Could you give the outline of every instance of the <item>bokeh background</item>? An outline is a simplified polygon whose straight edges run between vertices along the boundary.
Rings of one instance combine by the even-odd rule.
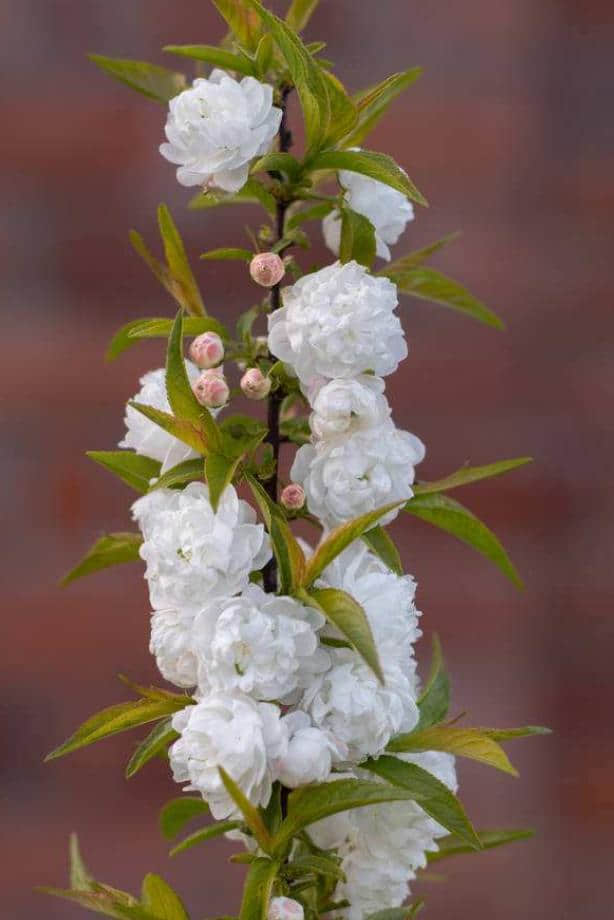
[[[438,629],[454,677],[455,709],[468,711],[474,724],[546,723],[556,730],[551,738],[517,742],[510,750],[522,774],[518,781],[465,762],[460,768],[463,798],[478,826],[535,826],[538,837],[526,844],[442,863],[448,882],[418,885],[433,920],[603,918],[610,913],[614,770],[611,594],[612,444],[612,241],[614,135],[611,114],[614,7],[604,0],[476,0],[444,2],[324,0],[307,33],[310,39],[326,38],[342,79],[354,90],[414,64],[425,66],[425,76],[395,104],[370,143],[401,162],[433,204],[410,226],[398,254],[461,228],[464,235],[436,260],[505,317],[509,330],[503,335],[434,305],[404,299],[401,309],[411,347],[410,358],[389,384],[398,424],[419,433],[429,447],[421,475],[432,479],[461,465],[532,453],[535,465],[458,495],[500,534],[527,581],[520,594],[482,558],[421,522],[405,519],[394,527],[407,566],[418,578],[425,636],[420,655],[427,661],[429,633]],[[147,649],[148,610],[141,570],[129,565],[58,590],[56,580],[102,531],[127,527],[129,491],[82,456],[85,448],[112,448],[122,435],[122,403],[136,391],[139,374],[162,363],[162,344],[140,345],[110,368],[101,358],[112,331],[129,317],[171,314],[172,304],[127,245],[127,228],[136,227],[156,246],[155,207],[162,199],[172,207],[193,256],[210,247],[241,244],[242,225],[256,219],[252,210],[191,213],[171,167],[158,156],[164,109],[106,78],[85,60],[85,51],[161,61],[163,43],[217,42],[223,34],[221,19],[203,0],[2,0],[0,231],[3,355],[1,365],[5,658],[0,673],[3,821],[2,916],[16,920],[78,918],[82,910],[32,893],[33,886],[65,881],[67,835],[75,828],[98,878],[135,891],[147,869],[163,873],[183,894],[195,920],[232,912],[239,901],[243,869],[227,864],[230,846],[216,842],[171,861],[156,825],[157,808],[177,791],[160,761],[127,783],[121,769],[136,740],[128,734],[44,767],[41,757],[89,714],[125,696],[114,675],[121,671],[143,681],[156,677]],[[255,297],[247,278],[233,264],[195,264],[210,311],[229,321]]]

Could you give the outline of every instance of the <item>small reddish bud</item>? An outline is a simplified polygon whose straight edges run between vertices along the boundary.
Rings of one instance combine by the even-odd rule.
[[[254,400],[261,400],[267,397],[271,388],[271,379],[263,375],[259,368],[251,368],[244,373],[241,379],[240,384],[241,390],[247,398]]]
[[[221,370],[216,368],[203,371],[194,383],[192,389],[199,403],[209,408],[219,408],[223,406],[228,402],[229,396],[229,388]]]
[[[220,336],[213,332],[205,332],[194,339],[190,346],[189,353],[191,359],[199,368],[204,369],[212,368],[221,363],[224,357],[224,346]]]
[[[250,274],[253,280],[258,284],[265,287],[272,287],[281,281],[285,273],[285,267],[283,261],[276,253],[270,252],[256,254],[251,261],[250,266]]]
[[[305,502],[305,494],[303,488],[299,485],[295,483],[291,483],[283,489],[280,499],[283,507],[290,511],[297,511],[303,509]]]

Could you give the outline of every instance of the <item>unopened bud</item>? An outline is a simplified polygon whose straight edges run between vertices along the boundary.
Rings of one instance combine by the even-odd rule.
[[[261,400],[267,397],[271,388],[271,379],[263,375],[259,368],[251,368],[244,373],[241,379],[240,384],[241,390],[247,398],[254,400]]]
[[[268,910],[267,920],[303,920],[304,916],[304,911],[302,905],[293,899],[285,897],[276,897],[271,899]]]
[[[205,332],[194,339],[190,346],[189,353],[191,359],[199,368],[204,369],[212,368],[219,364],[224,359],[224,346],[220,336],[213,332]]]
[[[221,370],[217,369],[204,370],[194,383],[192,389],[199,403],[209,408],[219,408],[223,406],[228,402],[229,396],[229,388]]]
[[[265,287],[271,287],[279,283],[284,276],[285,272],[285,267],[283,261],[276,253],[270,252],[256,254],[252,259],[250,265],[250,274],[253,280],[258,284]]]
[[[283,507],[290,511],[297,511],[302,509],[305,503],[305,494],[303,489],[299,484],[291,483],[284,488],[281,494],[281,503]]]

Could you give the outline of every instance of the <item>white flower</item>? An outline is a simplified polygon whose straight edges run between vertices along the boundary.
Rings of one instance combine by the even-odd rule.
[[[286,897],[273,897],[270,902],[268,909],[267,920],[303,920],[304,916],[304,910],[301,904],[293,899]]]
[[[231,193],[238,192],[248,179],[249,163],[253,158],[268,151],[278,130],[281,119],[281,110],[273,105],[273,88],[249,76],[237,81],[221,70],[212,70],[208,79],[200,78],[194,80],[192,86],[170,100],[165,132],[168,142],[160,145],[160,152],[165,159],[178,165],[177,180],[183,186],[201,185],[214,186]]]
[[[144,538],[140,554],[147,564],[146,574],[152,606],[157,609],[172,607],[199,607],[214,597],[231,596],[247,586],[250,572],[263,566],[271,556],[270,545],[262,525],[257,523],[254,509],[238,497],[234,487],[230,485],[224,490],[216,513],[210,504],[208,486],[194,481],[183,490],[159,489],[149,493],[135,502],[132,509],[134,519],[138,522]]]
[[[217,768],[222,767],[240,787],[252,804],[265,806],[269,799],[274,778],[268,761],[283,755],[287,747],[287,735],[282,724],[278,707],[268,703],[258,703],[241,694],[212,693],[195,705],[188,706],[173,717],[172,726],[181,736],[168,751],[175,781],[188,784],[185,789],[199,791],[208,804],[214,817],[219,820],[237,814],[234,802],[226,791]]]
[[[312,608],[306,607],[290,597],[269,595],[256,585],[249,585],[241,596],[210,601],[199,613],[194,623],[192,646],[199,659],[199,687],[231,692],[237,690],[261,700],[283,700],[295,690],[310,685],[316,674],[331,666],[327,651],[319,648],[318,630],[324,625],[324,617]]]
[[[392,373],[407,354],[407,347],[400,322],[394,311],[398,303],[395,285],[385,277],[375,277],[355,261],[344,264],[337,262],[318,271],[304,276],[292,286],[284,290],[283,299],[284,306],[269,316],[269,347],[272,353],[292,367],[303,385],[308,387],[313,380],[319,378],[354,377],[367,371],[383,376]]]
[[[314,436],[320,439],[349,435],[355,431],[376,426],[386,421],[390,416],[390,408],[384,394],[384,382],[381,378],[370,375],[361,375],[355,378],[344,378],[332,380],[310,395],[313,411],[310,420],[310,427]]]
[[[364,916],[381,909],[399,907],[409,893],[408,883],[414,878],[417,870],[426,866],[426,852],[437,850],[436,840],[448,832],[425,813],[414,801],[399,801],[360,808],[327,818],[309,827],[309,834],[317,845],[323,847],[335,847],[342,860],[341,866],[346,876],[346,882],[339,882],[335,892],[335,900],[348,899],[351,905],[346,912],[347,920],[363,920]],[[413,762],[432,773],[454,792],[457,787],[453,756],[437,752],[427,752],[422,754],[402,755],[403,760]],[[373,775],[363,774],[366,779],[374,780]]]
[[[347,438],[304,445],[298,450],[290,474],[292,480],[303,486],[310,512],[315,515],[327,526],[334,526],[392,502],[408,500],[414,494],[411,487],[415,475],[414,466],[424,459],[425,447],[416,436],[396,428],[390,421],[374,428],[356,431]],[[393,520],[399,512],[393,510],[383,517],[379,523],[386,524]]]
[[[376,255],[389,262],[390,256],[389,245],[394,245],[404,231],[408,222],[414,220],[414,211],[412,205],[404,194],[386,184],[355,172],[341,170],[338,175],[340,184],[345,188],[344,199],[350,209],[366,217],[375,229]],[[336,256],[339,252],[341,229],[341,221],[339,212],[335,210],[324,219],[322,227],[326,245]]]
[[[326,781],[330,776],[333,759],[337,762],[347,759],[347,748],[344,743],[334,737],[332,733],[313,726],[307,714],[297,709],[283,717],[283,721],[287,727],[289,734],[288,750],[275,764],[275,770],[282,784],[289,788],[293,788],[310,783]]]
[[[187,459],[195,458],[199,455],[187,445],[165,431],[159,426],[127,404],[125,414],[126,434],[119,447],[132,449],[138,454],[160,461],[163,473],[177,464]],[[165,368],[160,368],[147,373],[140,379],[141,389],[131,400],[171,414],[165,386]],[[186,360],[185,365],[190,382],[194,382],[199,376],[199,369],[191,362]]]
[[[192,630],[195,614],[194,608],[187,607],[183,608],[168,608],[152,612],[151,625],[150,651],[155,657],[158,668],[165,679],[180,687],[194,687],[197,682],[197,659],[192,647]]]

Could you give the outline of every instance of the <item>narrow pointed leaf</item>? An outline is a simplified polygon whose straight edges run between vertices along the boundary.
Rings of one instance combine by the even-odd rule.
[[[152,873],[145,875],[142,886],[142,902],[144,907],[152,913],[159,920],[190,920],[187,912],[179,896],[161,877]]]
[[[375,674],[380,682],[384,685],[384,677],[373,635],[367,616],[362,606],[346,592],[333,588],[313,589],[304,598],[315,602],[315,606],[323,612],[326,617],[343,635],[350,643],[352,647],[362,658]]]
[[[201,797],[183,795],[173,799],[165,804],[161,811],[159,820],[162,833],[166,839],[173,839],[184,828],[187,823],[196,817],[207,814],[209,810],[207,805]]]
[[[128,401],[130,406],[173,436],[185,443],[193,449],[204,456],[209,450],[208,443],[200,427],[189,421],[177,419],[172,415],[154,407],[133,401]]]
[[[230,831],[234,830],[241,827],[241,821],[228,820],[209,825],[199,830],[194,832],[171,849],[169,855],[172,857],[188,850],[201,843],[225,834]]]
[[[332,146],[354,128],[358,120],[358,112],[354,103],[337,77],[323,66],[325,62],[321,62],[320,71],[328,97],[329,122],[324,141],[325,146]]]
[[[448,830],[476,849],[480,849],[480,842],[458,799],[445,785],[429,772],[413,763],[407,763],[395,757],[383,755],[376,760],[369,759],[363,763],[361,767],[402,788],[411,793],[414,801],[428,814]]]
[[[238,785],[222,767],[217,767],[224,786],[226,790],[242,814],[245,822],[250,829],[256,840],[264,852],[271,852],[271,847],[272,839],[257,808],[252,805]]]
[[[112,77],[154,100],[165,104],[172,98],[186,88],[186,80],[185,75],[142,61],[111,58],[96,54],[89,54],[89,59]]]
[[[107,349],[105,356],[107,361],[113,360],[125,351],[143,339],[160,338],[168,339],[173,325],[173,320],[169,318],[143,318],[133,320],[121,327],[113,337]],[[205,332],[211,331],[217,333],[223,340],[228,340],[230,336],[227,329],[218,321],[211,317],[199,317],[185,316],[183,326],[183,337],[197,336]]]
[[[217,511],[218,505],[222,495],[227,486],[231,483],[239,465],[241,457],[230,459],[219,453],[210,453],[206,459],[205,464],[205,474],[209,490],[209,496],[214,512]]]
[[[429,727],[442,721],[448,713],[450,698],[450,683],[443,658],[440,642],[438,637],[435,633],[432,639],[433,649],[430,672],[426,685],[418,701],[418,707],[420,715],[417,729],[420,730]]]
[[[264,172],[279,172],[285,174],[290,181],[294,182],[299,179],[302,171],[302,164],[293,156],[289,153],[285,152],[271,152],[256,160],[251,168],[251,173]]]
[[[320,220],[327,216],[336,206],[333,201],[322,202],[313,206],[292,214],[286,221],[286,229],[289,230],[295,229],[305,222],[312,220]]]
[[[433,243],[412,252],[390,263],[377,273],[381,275],[394,276],[401,276],[410,270],[419,267],[434,254],[459,237],[460,233],[458,231],[449,234]]]
[[[528,726],[503,729],[480,728],[479,731],[487,735],[494,740],[499,742],[528,737],[542,735],[548,735],[552,733],[552,730],[543,726]]]
[[[318,5],[321,0],[292,0],[286,16],[286,21],[291,28],[298,32],[305,28]]]
[[[475,297],[461,284],[430,267],[423,266],[396,274],[391,267],[380,272],[396,284],[399,292],[420,299],[434,302],[469,316],[484,324],[501,330],[505,328],[502,320]]]
[[[274,553],[277,561],[280,581],[280,587],[283,593],[292,593],[305,582],[305,556],[302,550],[283,515],[282,509],[273,502],[258,481],[248,473],[246,478],[261,512],[270,535]]]
[[[517,587],[522,588],[522,581],[503,547],[497,538],[480,520],[461,504],[442,494],[415,495],[404,507],[405,511],[451,534],[480,553],[496,565]]]
[[[325,783],[308,785],[300,788],[290,794],[288,802],[288,814],[273,842],[276,852],[281,853],[293,838],[302,830],[311,824],[331,815],[348,810],[391,801],[404,801],[413,799],[413,793],[398,786],[385,783],[354,779],[341,779]]]
[[[170,698],[155,700],[143,699],[113,705],[93,715],[76,730],[64,743],[47,755],[46,760],[52,760],[110,736],[153,721],[163,719],[190,704],[189,697],[174,700]]]
[[[510,762],[505,752],[495,740],[479,729],[458,727],[454,725],[434,725],[424,729],[397,736],[389,744],[387,750],[396,753],[404,753],[437,750],[468,758],[495,768],[514,776],[519,775]]]
[[[254,68],[248,58],[219,47],[202,44],[195,44],[191,45],[168,45],[163,47],[163,51],[187,58],[206,62],[214,66],[233,71],[246,75],[254,75]]]
[[[69,862],[70,866],[69,877],[69,881],[71,889],[86,891],[91,890],[95,881],[85,864],[81,855],[78,837],[76,833],[71,833],[69,840]]]
[[[182,239],[170,212],[166,205],[162,204],[158,206],[158,222],[169,270],[179,289],[179,298],[189,315],[204,316],[206,312],[199,289],[190,266]]]
[[[368,268],[372,266],[376,253],[376,247],[375,230],[372,223],[365,216],[344,206],[341,213],[341,234],[339,256],[340,261],[344,263],[354,260]]]
[[[167,751],[168,747],[180,736],[173,728],[170,719],[166,719],[157,725],[139,745],[130,759],[125,770],[125,775],[127,779],[133,776],[150,761],[162,753]]]
[[[477,832],[483,850],[491,849],[514,842],[532,838],[535,833],[532,829],[504,829],[500,830],[481,830]],[[469,846],[455,835],[450,835],[437,840],[438,851],[426,853],[429,864],[453,856],[465,853],[475,852],[475,848]]]
[[[60,583],[64,587],[79,578],[115,565],[139,560],[139,550],[142,543],[141,533],[124,533],[111,533],[99,538],[79,564],[64,577]]]
[[[260,204],[272,215],[276,212],[276,200],[270,193],[258,180],[251,177],[237,193],[231,194],[215,189],[208,189],[195,195],[191,200],[188,206],[191,210],[206,209],[225,205]]]
[[[161,464],[156,460],[140,455],[128,450],[121,450],[117,451],[87,451],[86,456],[116,475],[125,483],[142,494],[146,493],[149,489],[151,480],[159,476]]]
[[[262,30],[260,19],[254,8],[254,4],[244,0],[212,0],[215,6],[241,44],[253,51],[257,46]]]
[[[308,855],[293,860],[285,867],[285,871],[294,876],[309,873],[335,879],[341,881],[346,881],[346,876],[338,863],[327,857],[315,855]]]
[[[241,261],[249,263],[253,257],[253,253],[249,250],[243,248],[233,247],[225,247],[207,251],[200,256],[200,260],[213,261]]]
[[[422,73],[421,67],[415,67],[406,71],[392,75],[377,85],[356,95],[354,99],[358,112],[358,118],[355,128],[343,140],[343,147],[352,147],[359,146],[384,115],[392,101],[419,78]]]
[[[269,903],[273,892],[273,885],[280,866],[275,861],[263,858],[257,858],[251,865],[246,878],[240,911],[239,920],[267,920]]]
[[[178,464],[159,477],[150,487],[150,491],[161,488],[173,488],[184,485],[194,481],[203,481],[205,469],[202,457],[200,458],[190,459]]]
[[[347,150],[341,151],[329,150],[320,153],[309,161],[310,170],[347,170],[366,175],[390,186],[419,204],[426,206],[427,202],[403,170],[387,155],[367,150],[353,151]]]
[[[194,393],[188,377],[183,352],[183,312],[179,310],[170,334],[167,349],[165,380],[167,395],[172,411],[179,420],[190,422],[200,432],[209,449],[215,450],[219,445],[219,429],[209,410],[198,402]]]
[[[532,462],[532,457],[519,457],[477,467],[463,467],[448,476],[433,482],[422,482],[414,484],[413,489],[415,495],[422,495],[442,492],[485,479],[498,476]]]
[[[387,531],[379,525],[372,528],[361,536],[364,542],[369,546],[370,550],[378,556],[390,570],[399,575],[403,575],[403,568],[399,553],[392,539]]]
[[[46,886],[41,886],[35,890],[40,893],[49,895],[67,900],[95,913],[118,920],[157,920],[157,918],[140,906],[136,899],[122,892],[118,892],[114,889],[109,890],[104,886],[97,884],[95,890],[85,891],[66,889],[62,889]]]
[[[309,561],[305,573],[304,585],[309,585],[319,577],[327,566],[346,548],[355,540],[359,538],[377,524],[380,519],[394,509],[399,507],[399,502],[395,502],[386,505],[358,517],[336,528],[325,538]]]

